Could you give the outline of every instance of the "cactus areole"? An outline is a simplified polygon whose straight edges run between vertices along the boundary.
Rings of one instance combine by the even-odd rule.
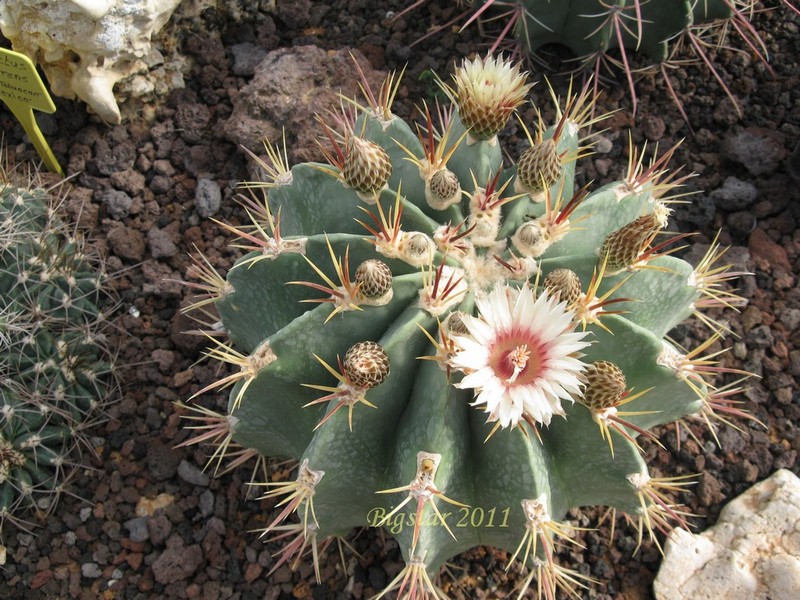
[[[234,365],[233,373],[199,393],[231,386],[228,415],[184,406],[202,434],[193,441],[217,441],[237,465],[246,457],[289,457],[299,462],[296,480],[264,484],[283,510],[264,530],[265,538],[283,540],[275,567],[309,553],[315,562],[326,541],[358,527],[382,527],[397,539],[408,565],[387,589],[402,598],[445,597],[432,579],[445,560],[477,544],[504,548],[525,565],[542,596],[587,584],[578,573],[558,564],[554,548],[569,530],[559,522],[571,507],[602,505],[617,510],[648,536],[682,517],[664,490],[680,491],[683,484],[650,477],[638,441],[656,425],[714,412],[713,361],[676,347],[664,339],[670,329],[703,307],[736,303],[734,294],[720,291],[730,274],[715,267],[720,253],[716,246],[698,269],[669,254],[669,236],[663,233],[675,191],[684,179],[665,169],[672,151],[646,161],[632,148],[630,166],[621,180],[591,192],[574,186],[575,161],[590,147],[581,132],[593,122],[590,91],[571,91],[559,105],[555,124],[534,123],[526,132],[539,157],[505,169],[497,134],[524,100],[530,87],[518,66],[492,57],[464,62],[450,83],[439,82],[454,105],[451,109],[420,107],[424,121],[413,128],[389,111],[399,80],[389,77],[377,95],[364,85],[366,101],[321,120],[330,164],[299,164],[290,169],[281,146],[267,146],[268,157],[260,161],[267,180],[250,184],[250,195],[243,198],[250,224],[228,228],[249,251],[222,278],[205,258],[196,262],[200,306],[213,303],[229,341],[215,341],[208,355]]]

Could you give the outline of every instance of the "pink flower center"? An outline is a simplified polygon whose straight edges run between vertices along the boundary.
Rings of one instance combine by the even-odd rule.
[[[537,339],[533,338],[529,335],[524,336],[518,334],[506,337],[501,335],[490,348],[489,359],[489,365],[498,377],[508,384],[515,385],[525,385],[535,381],[541,372],[544,360],[544,354],[542,346]]]

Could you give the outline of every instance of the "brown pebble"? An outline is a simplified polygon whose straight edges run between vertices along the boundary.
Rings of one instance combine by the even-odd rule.
[[[142,553],[138,552],[128,553],[125,559],[129,566],[134,570],[138,570],[142,563],[144,556]]]
[[[294,597],[300,600],[311,597],[311,589],[307,581],[302,581],[293,588],[292,593]]]
[[[791,266],[785,249],[772,240],[763,229],[757,228],[749,235],[748,248],[758,267],[767,272],[772,272],[773,268],[779,268],[787,272],[791,272]]]
[[[262,572],[263,572],[263,568],[257,563],[249,563],[246,568],[244,575],[244,578],[247,583],[252,583],[259,578]]]
[[[138,580],[137,589],[141,592],[148,592],[152,590],[154,586],[154,583],[152,579],[144,577]]]
[[[48,569],[41,571],[37,572],[31,579],[29,585],[32,590],[35,590],[41,587],[54,578],[53,570]]]

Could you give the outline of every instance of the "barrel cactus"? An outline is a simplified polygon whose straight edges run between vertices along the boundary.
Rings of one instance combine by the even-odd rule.
[[[355,527],[384,527],[400,544],[407,566],[379,597],[395,590],[400,598],[445,598],[433,578],[446,559],[478,544],[502,548],[531,570],[524,587],[534,582],[542,598],[587,584],[579,573],[557,564],[556,549],[572,530],[562,522],[569,508],[600,504],[628,517],[642,535],[654,537],[685,518],[673,495],[688,482],[651,476],[642,454],[643,439],[656,440],[652,427],[689,418],[723,417],[733,411],[733,389],[713,387],[713,374],[724,369],[707,350],[717,337],[689,352],[665,339],[674,326],[703,308],[737,303],[725,282],[735,276],[719,263],[722,252],[716,243],[697,269],[669,253],[670,238],[663,230],[684,175],[666,171],[671,152],[649,160],[634,151],[623,179],[592,192],[574,185],[575,163],[591,146],[581,132],[594,120],[591,90],[571,90],[558,104],[556,124],[525,127],[531,146],[507,169],[497,136],[525,99],[530,87],[520,67],[495,56],[465,61],[443,88],[454,108],[420,106],[423,122],[413,128],[390,111],[399,80],[390,76],[377,94],[363,84],[365,101],[343,101],[341,111],[320,118],[328,163],[287,164],[285,147],[266,145],[266,157],[259,159],[264,178],[242,196],[247,216],[244,224],[224,225],[248,251],[223,277],[205,257],[196,261],[195,308],[219,318],[209,330],[210,356],[234,367],[196,395],[230,387],[227,414],[189,403],[180,406],[196,436],[182,443],[213,442],[216,467],[272,456],[297,460],[295,479],[260,483],[280,510],[262,531],[269,541],[284,540],[274,568],[310,553],[317,566],[319,548]]]
[[[12,182],[14,172],[2,172],[0,176],[0,343],[0,536],[4,522],[9,521],[24,527],[34,524],[26,520],[32,514],[41,518],[52,510],[74,466],[80,462],[78,452],[86,427],[101,414],[101,408],[114,383],[103,331],[107,322],[101,307],[108,298],[105,274],[101,265],[87,248],[78,231],[59,217],[59,199],[48,189],[27,186],[19,187]]]

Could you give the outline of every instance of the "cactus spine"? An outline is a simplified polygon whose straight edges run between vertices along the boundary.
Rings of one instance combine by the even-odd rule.
[[[204,258],[196,262],[200,307],[213,303],[230,342],[215,341],[208,355],[234,365],[234,373],[198,393],[231,386],[228,415],[182,404],[200,435],[184,444],[213,440],[221,447],[213,457],[222,464],[224,449],[232,449],[231,465],[249,457],[291,457],[300,463],[295,481],[267,483],[267,498],[282,498],[280,514],[263,530],[267,539],[286,539],[276,567],[318,547],[358,526],[384,527],[398,539],[408,566],[379,597],[395,589],[401,598],[445,597],[431,579],[447,558],[476,545],[498,545],[527,566],[543,597],[586,584],[577,573],[557,564],[553,550],[568,531],[560,522],[570,507],[602,504],[625,514],[648,536],[683,517],[665,492],[683,490],[683,482],[651,478],[638,443],[654,426],[688,417],[714,415],[716,390],[704,347],[686,354],[663,339],[669,330],[701,307],[735,304],[737,297],[721,289],[734,276],[717,269],[720,252],[716,245],[699,271],[668,253],[662,231],[674,189],[685,179],[666,170],[671,151],[647,164],[635,153],[622,180],[592,192],[574,187],[575,160],[588,149],[580,131],[590,123],[593,98],[588,90],[570,91],[552,127],[537,123],[529,142],[553,146],[554,156],[539,173],[526,172],[526,180],[544,182],[537,190],[515,187],[517,167],[505,168],[497,135],[530,88],[518,66],[491,57],[466,61],[444,89],[455,105],[435,116],[423,105],[424,122],[413,129],[389,110],[397,81],[390,77],[377,97],[368,91],[367,104],[325,126],[331,164],[300,164],[290,168],[279,147],[270,147],[263,165],[270,178],[260,184],[264,194],[243,199],[251,225],[229,227],[251,250],[222,278]],[[360,160],[377,162],[369,175],[349,178],[346,153],[378,147]],[[432,193],[430,182],[444,172],[462,192],[455,202]],[[643,235],[621,235],[645,216],[650,224]],[[384,183],[364,188],[361,183],[374,177]],[[503,119],[491,113],[492,102],[502,108]],[[355,135],[367,142],[345,143]]]

